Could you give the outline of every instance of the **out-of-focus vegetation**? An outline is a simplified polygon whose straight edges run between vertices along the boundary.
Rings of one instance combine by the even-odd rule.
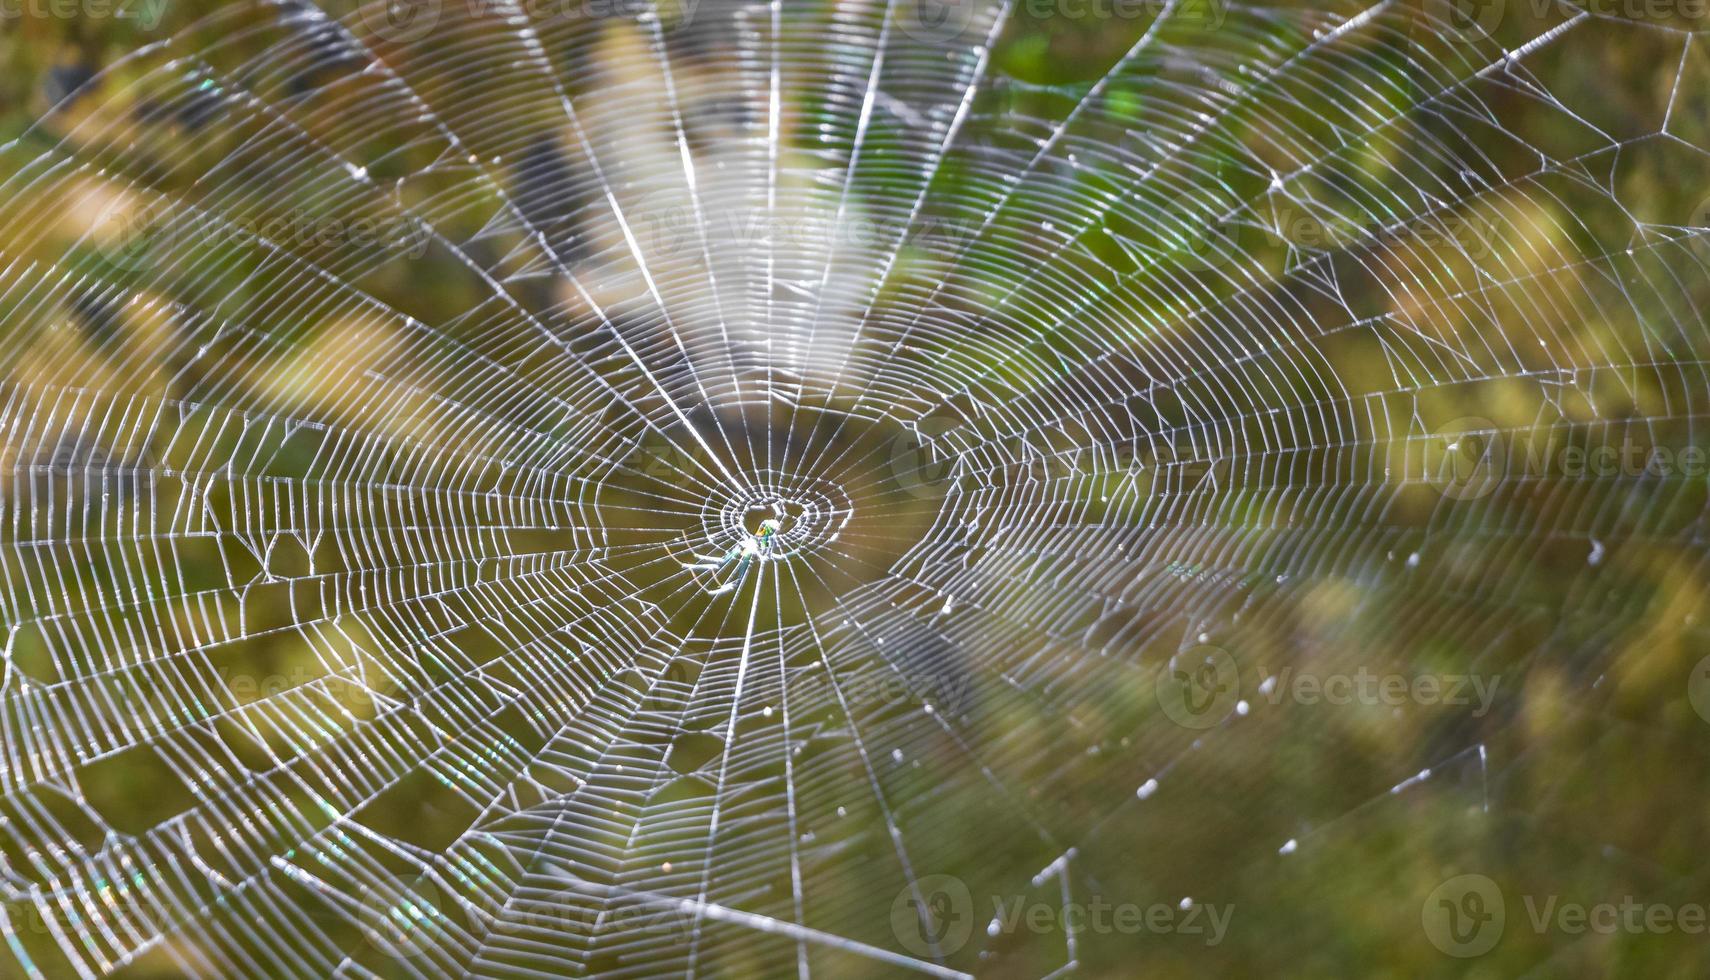
[[[1710,938],[1680,933],[1534,931],[1527,903],[1710,903],[1700,843],[1709,829],[1710,721],[1692,710],[1688,678],[1710,646],[1703,473],[1577,489],[1549,471],[1481,498],[1446,502],[1439,487],[1396,493],[1382,516],[1304,505],[1261,484],[1200,519],[1229,554],[1183,553],[1171,571],[1186,596],[1229,590],[1227,618],[1206,626],[1238,662],[1244,692],[1280,669],[1499,677],[1494,710],[1477,718],[1454,706],[1285,706],[1201,739],[1129,739],[1158,722],[1150,686],[1115,686],[1065,712],[1020,706],[968,722],[974,744],[1002,739],[1066,757],[1037,808],[1085,835],[1086,886],[1114,902],[1173,905],[1186,896],[1234,909],[1228,934],[1216,947],[1180,934],[1086,943],[1084,970],[1098,976],[1276,972],[1283,975],[1702,975],[1710,960]],[[1252,270],[1280,274],[1308,247],[1361,233],[1361,203],[1407,194],[1469,159],[1519,183],[1552,162],[1531,186],[1482,195],[1458,214],[1479,247],[1450,237],[1372,260],[1388,267],[1362,280],[1354,263],[1339,264],[1372,319],[1403,310],[1421,332],[1408,338],[1345,330],[1251,394],[1284,400],[1285,423],[1312,424],[1304,405],[1369,395],[1398,430],[1478,417],[1509,430],[1571,430],[1600,439],[1627,422],[1647,443],[1681,449],[1705,443],[1710,255],[1685,248],[1644,255],[1657,236],[1703,224],[1710,193],[1710,58],[1676,34],[1612,26],[1583,30],[1526,60],[1509,84],[1469,82],[1478,107],[1428,124],[1459,155],[1422,159],[1376,139],[1351,151],[1356,162],[1294,190],[1318,204],[1271,236],[1241,241]],[[0,23],[0,138],[22,137],[44,154],[81,123],[119,118],[135,123],[138,157],[233,153],[245,134],[147,101],[126,73],[48,119],[49,107],[127,53],[184,28],[225,5],[172,0],[157,28],[120,20],[26,16]],[[1063,118],[1150,23],[1061,16],[1019,16],[997,48],[980,139],[1027,158],[1044,120]],[[250,389],[326,422],[365,421],[363,368],[406,358],[409,341],[378,322],[295,323],[290,346],[255,364]],[[111,311],[88,335],[48,334],[4,365],[8,381],[163,396],[195,366],[147,361],[172,333],[158,309]],[[1223,128],[1227,172],[1214,161],[1193,190],[1219,215],[1267,194],[1265,181],[1235,164],[1241,146],[1290,173],[1305,165],[1273,131],[1292,130],[1302,146],[1342,122],[1345,95],[1328,86],[1267,100]],[[1421,922],[1437,884],[1466,872],[1490,876],[1507,894],[1507,934],[1494,951],[1462,961],[1434,949]],[[425,320],[478,306],[480,285],[437,249],[418,262],[355,264],[372,294]],[[1323,473],[1324,495],[1418,465],[1407,446],[1364,432],[1317,432],[1293,465]],[[962,852],[956,867],[1016,871],[1033,852],[994,853],[970,824],[1003,820],[973,795],[935,805],[960,819],[922,825]],[[57,186],[64,199],[36,206],[66,227],[31,242],[39,257],[80,241],[94,263],[103,244],[83,214],[100,187]],[[1257,581],[1270,552],[1309,553],[1360,549],[1361,561],[1297,583]],[[1003,971],[1037,976],[1062,963],[1062,935],[1002,938]],[[1502,274],[1476,322],[1444,303],[1440,275],[1475,281],[1480,262]],[[257,652],[251,675],[287,677],[316,670],[315,651],[283,638]],[[157,759],[103,778],[116,813],[163,783]],[[1059,383],[1060,375],[1032,363],[989,365],[1022,399]],[[1085,293],[1097,296],[1122,247],[1087,236]],[[720,37],[697,38],[680,86],[719,76]],[[544,163],[493,168],[524,203],[532,181],[571,157],[542,150]],[[1223,30],[1264,31],[1230,10],[1218,25],[1179,29],[1172,43],[1225,44]],[[1411,95],[1443,84],[1396,60],[1393,109],[1408,115]],[[1174,89],[1136,84],[1104,95],[1139,118]],[[401,797],[383,823],[428,838],[435,816]],[[616,27],[589,46],[617,65],[642,42]],[[1179,328],[1187,301],[1165,289],[1145,315]],[[1049,234],[1021,212],[1001,217],[1000,232],[1043,243]],[[523,303],[547,305],[571,294],[561,283],[519,285]],[[831,902],[891,903],[851,877]],[[283,628],[295,618],[289,591],[257,615]],[[1161,642],[1124,653],[1150,670],[1173,653]],[[1517,9],[1497,36],[1531,37],[1533,15]],[[974,338],[941,356],[957,365],[989,356]],[[1170,773],[1157,796],[1119,803],[1156,772]],[[217,288],[265,291],[234,263]],[[1120,230],[1153,245],[1174,233],[1163,223]],[[1433,777],[1394,794],[1395,776],[1435,766]],[[1181,393],[1214,392],[1220,380],[1211,366]],[[1017,581],[1011,609],[1054,583]],[[1205,287],[1226,299],[1252,284],[1232,278]],[[1099,193],[1110,177],[1089,169],[1078,193]],[[334,261],[348,250],[308,243],[303,253]],[[1444,351],[1476,349],[1491,355],[1470,367]],[[577,93],[600,126],[598,86]],[[904,510],[899,526],[926,528],[932,515]],[[1330,316],[1329,307],[1302,289],[1299,306]],[[93,354],[127,349],[123,372]],[[1421,34],[1420,47],[1444,55],[1444,39]],[[376,228],[388,228],[384,201],[371,203]],[[881,442],[889,433],[861,431],[850,443]],[[1382,527],[1366,537],[1351,530],[1362,518]],[[352,368],[338,377],[316,370],[334,361]],[[1668,290],[1623,288],[1673,278]],[[294,191],[313,203],[313,175]],[[430,203],[438,186],[410,189]],[[448,216],[478,224],[485,211]],[[1229,348],[1204,342],[1213,361]]]

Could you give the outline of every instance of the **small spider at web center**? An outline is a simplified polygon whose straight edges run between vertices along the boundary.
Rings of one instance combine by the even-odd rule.
[[[772,559],[776,538],[783,530],[787,512],[781,501],[770,504],[774,516],[762,519],[756,528],[743,527],[741,540],[722,556],[695,555],[693,562],[682,562],[683,567],[702,580],[702,587],[710,595],[717,595],[732,591],[741,585],[753,564]]]

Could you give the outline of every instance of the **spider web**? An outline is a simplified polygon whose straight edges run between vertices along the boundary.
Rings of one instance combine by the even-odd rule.
[[[15,967],[33,975],[378,976],[1053,974],[1382,961],[1383,949],[1345,949],[1350,909],[1371,904],[1370,934],[1421,945],[1413,874],[1512,867],[1505,831],[1559,819],[1565,782],[1545,767],[1534,690],[1614,732],[1600,682],[1665,619],[1677,654],[1702,626],[1662,583],[1703,580],[1705,475],[1691,467],[1555,472],[1554,449],[1703,444],[1710,55],[1692,27],[1540,2],[1484,28],[1438,5],[1149,3],[1089,31],[1055,31],[1024,2],[519,6],[494,0],[354,10],[242,2],[135,53],[0,152],[4,676],[0,684],[0,929]],[[1492,703],[1337,708],[1269,697],[1292,671],[1499,678]],[[1171,930],[1011,929],[992,899],[1062,909],[1096,900],[1178,911]],[[691,564],[741,547],[767,513],[783,513],[777,545],[734,581]],[[1601,844],[1576,825],[1549,838],[1559,862],[1592,861]],[[1234,910],[1218,943],[1185,927],[1195,906]],[[1228,680],[1180,701],[1172,682],[1209,664]]]

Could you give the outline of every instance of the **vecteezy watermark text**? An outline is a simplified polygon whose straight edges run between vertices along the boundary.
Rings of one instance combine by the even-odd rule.
[[[654,194],[623,207],[623,214],[643,252],[650,258],[693,257],[730,248],[804,249],[840,252],[914,248],[954,251],[967,246],[980,232],[980,225],[935,215],[866,213],[840,210],[775,211],[760,207],[713,207],[686,192]]]
[[[1710,0],[1423,0],[1421,8],[1427,16],[1420,19],[1422,28],[1447,32],[1450,37],[1471,41],[1494,35],[1511,16],[1529,18],[1533,23],[1546,22],[1565,8],[1577,8],[1595,17],[1645,23],[1702,26],[1710,16]]]
[[[645,16],[656,16],[664,23],[677,24],[690,22],[701,0],[531,0],[518,0],[513,4],[495,0],[375,0],[362,7],[359,15],[364,25],[378,37],[395,43],[406,44],[425,38],[462,3],[466,19],[506,18],[518,10],[527,22],[566,21],[597,21],[607,19],[635,19]]]
[[[1036,20],[1060,19],[1072,22],[1100,22],[1143,19],[1158,16],[1171,8],[1168,0],[1021,0],[1020,9],[1023,14]],[[1177,0],[1174,13],[1177,23],[1212,30],[1220,29],[1227,15],[1227,0]]]
[[[1141,21],[1169,14],[1176,26],[1212,30],[1221,29],[1227,16],[1229,0],[1119,0],[1023,0],[1014,7],[1014,17],[1040,22],[1047,21],[1089,26]],[[989,31],[1002,5],[977,3],[973,0],[905,0],[898,8],[898,22],[906,35],[924,44],[965,43]]]
[[[152,31],[161,24],[170,0],[0,0],[0,22],[28,19],[83,20],[104,20],[129,21],[146,31]]]
[[[153,255],[169,255],[180,245],[202,250],[224,246],[235,248],[287,248],[291,249],[340,248],[381,251],[414,260],[424,256],[433,237],[423,224],[401,217],[341,216],[298,211],[239,219],[175,211],[164,204],[111,207],[98,218],[92,236],[108,264],[131,272],[145,266]]]
[[[1570,937],[1586,935],[1660,935],[1674,933],[1702,935],[1710,925],[1710,909],[1703,903],[1667,903],[1643,901],[1631,895],[1591,902],[1565,900],[1559,895],[1521,894],[1522,924],[1539,936],[1554,933]],[[1428,894],[1421,908],[1421,924],[1428,940],[1441,952],[1460,959],[1480,956],[1495,949],[1512,921],[1503,889],[1491,878],[1481,874],[1463,874],[1443,882]]]
[[[1302,671],[1290,666],[1275,674],[1268,673],[1256,688],[1259,699],[1274,707],[1287,701],[1301,706],[1365,706],[1398,708],[1406,705],[1471,707],[1474,719],[1485,716],[1493,706],[1502,679],[1497,675],[1379,672],[1360,666],[1351,671],[1325,672]],[[1239,667],[1233,655],[1221,647],[1199,643],[1160,665],[1153,688],[1163,713],[1183,728],[1202,730],[1221,724],[1233,713],[1247,714],[1249,702],[1243,698]]]
[[[1259,685],[1258,694],[1272,706],[1288,700],[1301,705],[1329,704],[1337,706],[1352,705],[1399,707],[1407,704],[1428,705],[1473,706],[1472,718],[1482,717],[1489,712],[1500,684],[1501,677],[1472,674],[1406,674],[1373,672],[1362,666],[1351,673],[1327,673],[1299,672],[1288,666]]]
[[[1190,236],[1185,249],[1169,253],[1169,262],[1189,272],[1243,264],[1262,254],[1284,251],[1311,253],[1368,249],[1375,252],[1392,251],[1408,254],[1451,254],[1464,261],[1480,264],[1495,255],[1495,245],[1503,240],[1505,230],[1497,217],[1475,213],[1446,211],[1416,214],[1397,221],[1373,215],[1352,216],[1310,208],[1285,198],[1268,205],[1263,223],[1250,220],[1202,227],[1208,234]]]
[[[1422,440],[1422,450],[1418,455],[1425,480],[1445,496],[1456,500],[1474,500],[1487,496],[1510,479],[1635,479],[1643,477],[1700,480],[1710,479],[1710,448],[1694,445],[1674,446],[1648,439],[1646,430],[1637,426],[1613,427],[1560,426],[1538,429],[1504,427],[1489,418],[1467,416],[1448,421]]]
[[[984,919],[984,933],[990,937],[1028,933],[1062,933],[1104,935],[1174,935],[1194,938],[1207,946],[1219,945],[1226,937],[1235,910],[1232,904],[1201,903],[1188,899],[1175,903],[1156,902],[1148,904],[1111,902],[1097,895],[1086,901],[1055,902],[1031,899],[1022,895],[987,895],[977,902],[964,880],[951,875],[926,875],[904,886],[893,899],[890,918],[895,936],[906,950],[923,958],[952,955],[965,947],[980,919]]]

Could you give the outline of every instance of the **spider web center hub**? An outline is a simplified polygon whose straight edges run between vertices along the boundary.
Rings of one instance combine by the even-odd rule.
[[[770,520],[778,521],[778,528],[767,540],[765,557],[770,560],[810,554],[834,545],[854,515],[854,503],[842,487],[828,480],[812,478],[795,478],[768,486],[762,486],[722,499],[709,500],[701,518],[709,545],[716,548],[727,547],[761,535],[763,522]]]

